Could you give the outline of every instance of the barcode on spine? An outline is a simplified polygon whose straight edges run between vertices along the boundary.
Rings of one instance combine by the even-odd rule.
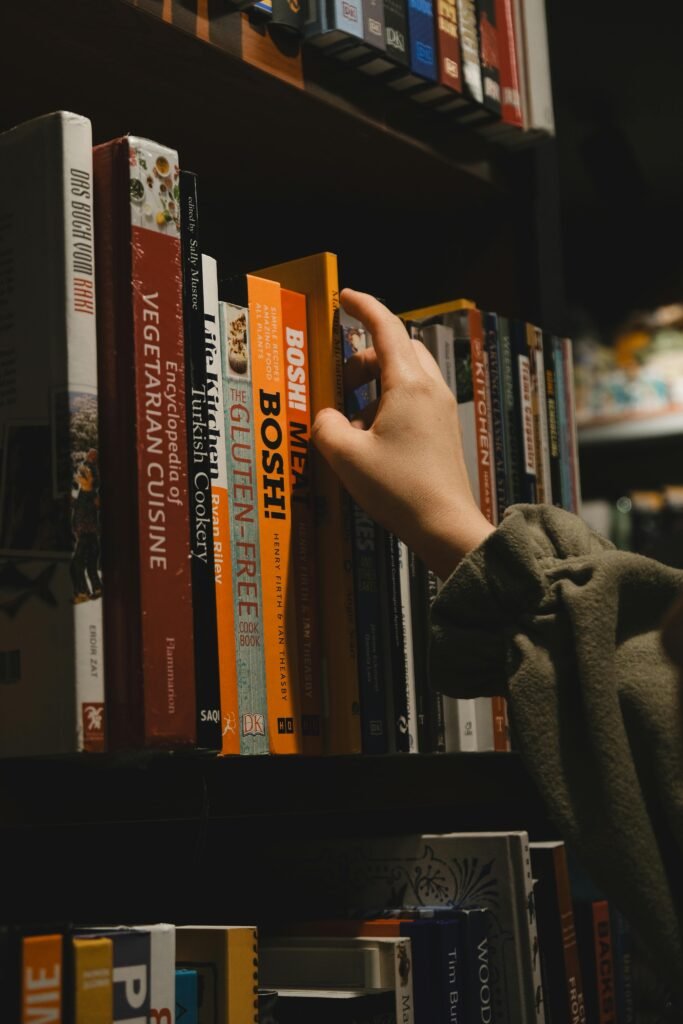
[[[8,651],[0,651],[0,684],[11,684],[19,682],[21,678],[21,660],[20,649]]]

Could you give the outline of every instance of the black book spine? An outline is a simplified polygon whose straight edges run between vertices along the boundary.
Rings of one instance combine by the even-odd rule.
[[[426,573],[427,628],[427,674],[430,698],[430,723],[433,736],[434,752],[443,753],[446,749],[443,695],[432,686],[429,670],[429,643],[431,627],[431,608],[438,594],[439,588],[439,579],[433,570],[427,568]]]
[[[532,400],[531,362],[526,334],[526,323],[512,319],[510,323],[510,340],[512,356],[513,381],[516,412],[516,430],[518,439],[519,465],[520,501],[526,503],[535,503],[537,499],[536,478],[536,452]]]
[[[408,35],[407,5],[405,0],[384,0],[384,24],[387,55],[397,64],[409,68],[410,60],[410,53]]]
[[[552,337],[544,332],[543,337],[543,347],[545,382],[546,404],[550,461],[551,484],[553,504],[562,508],[562,480],[559,438],[559,427],[557,407],[557,382],[555,372]]]
[[[212,503],[209,453],[203,294],[196,175],[181,170],[180,182],[182,267],[183,271],[183,307],[185,338],[188,451],[188,484],[190,493],[191,571],[195,647],[194,651],[195,665],[197,716],[197,747],[213,751],[220,751],[222,739],[212,516]]]
[[[504,414],[498,339],[498,327],[496,314],[486,313],[483,315],[484,337],[484,346],[488,362],[491,402],[492,433],[498,518],[501,521],[504,512],[510,503],[510,467],[506,452],[507,447],[505,434],[506,426]]]
[[[414,665],[418,746],[419,753],[432,753],[432,739],[429,734],[428,684],[427,671],[427,608],[425,592],[426,586],[425,576],[426,570],[413,551],[409,551],[409,564],[412,632],[413,636],[413,661]]]

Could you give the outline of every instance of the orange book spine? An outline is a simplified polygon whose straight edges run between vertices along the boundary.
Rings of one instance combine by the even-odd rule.
[[[291,489],[291,514],[294,558],[293,577],[298,629],[297,642],[297,657],[303,752],[310,755],[322,755],[322,703],[320,650],[315,557],[315,524],[310,452],[311,418],[306,297],[300,293],[282,289],[281,293],[286,374],[287,416]]]
[[[24,937],[22,943],[21,996],[22,1024],[34,1024],[38,1021],[50,1021],[50,1024],[60,1024],[63,1020],[63,956],[61,935],[38,935]]]
[[[494,750],[497,752],[508,752],[510,748],[508,721],[506,699],[501,696],[495,696],[491,698],[493,719],[493,728]]]
[[[280,287],[278,283],[247,275],[251,327],[253,392],[262,591],[262,608],[268,721],[271,752],[282,754],[300,753],[302,747],[296,681],[296,615],[292,598],[291,549],[291,501],[285,383],[285,360],[282,337],[282,317]]]
[[[326,698],[325,721],[325,751],[330,754],[361,753],[360,707],[358,679],[350,501],[334,472],[322,458],[314,458],[316,509],[316,562],[321,569],[319,601],[322,643],[322,685]],[[322,409],[331,407],[344,412],[343,363],[339,321],[339,290],[336,257],[330,253],[322,253],[259,271],[263,276],[306,295],[310,336],[309,355],[312,419]]]

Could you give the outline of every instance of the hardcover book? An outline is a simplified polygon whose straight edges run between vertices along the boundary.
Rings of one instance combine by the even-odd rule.
[[[484,106],[495,115],[501,115],[501,97],[499,51],[499,43],[497,21],[496,0],[478,0],[480,56]]]
[[[275,281],[247,275],[252,369],[252,389],[256,446],[264,651],[270,749],[272,753],[287,754],[299,753],[302,748],[299,694],[297,684],[297,625],[291,547],[292,518],[287,411],[285,357],[283,342],[280,285]]]
[[[458,93],[462,93],[461,62],[460,43],[459,39],[456,4],[456,0],[435,0],[436,22],[436,35],[438,66],[437,77],[440,84]]]
[[[407,0],[409,46],[410,50],[410,68],[418,76],[429,81],[437,81],[437,65],[435,39],[435,24],[433,0]]]
[[[21,1023],[41,1019],[62,1022],[65,1005],[63,938],[61,934],[24,935],[21,944]]]
[[[228,483],[230,498],[230,550],[236,638],[236,665],[238,692],[238,721],[240,752],[244,754],[268,753],[269,749],[262,606],[261,601],[261,574],[252,383],[252,370],[248,308],[221,301],[219,305]]]
[[[258,945],[256,928],[248,926],[181,926],[176,930],[177,967],[197,971],[199,996],[198,1015],[200,1024],[206,1021],[212,1024],[258,1024]]]
[[[94,148],[95,216],[98,293],[98,340],[102,461],[103,569],[115,599],[105,603],[105,618],[109,736],[112,749],[192,745],[196,737],[196,716],[187,467],[187,448],[177,152],[147,140],[130,136]]]
[[[73,953],[73,984],[74,1024],[111,1024],[113,1012],[113,947],[112,940],[108,938],[80,938],[74,937],[72,941]]]
[[[537,455],[534,424],[531,358],[525,322],[514,320],[509,324],[513,369],[513,378],[516,413],[516,430],[520,455],[520,498],[522,502],[535,503],[537,499]]]
[[[514,6],[516,0],[495,0],[496,10],[496,21],[498,33],[501,98],[501,118],[504,123],[518,129],[523,128],[523,121],[517,38],[515,25]]]
[[[386,48],[387,56],[391,58],[394,63],[402,67],[408,67],[410,63],[410,54],[408,40],[408,24],[406,0],[384,0],[384,13]]]
[[[315,558],[315,512],[312,461],[310,457],[311,413],[308,332],[305,295],[282,288],[281,293],[287,386],[287,415],[290,467],[294,585],[297,614],[297,656],[303,753],[317,755],[323,753],[321,667],[317,578]]]
[[[291,846],[286,868],[292,883],[319,892],[330,912],[360,917],[375,916],[386,908],[432,906],[457,908],[482,907],[491,911],[492,927],[489,938],[503,967],[499,978],[493,979],[497,1004],[508,1006],[508,1020],[513,1024],[545,1021],[540,972],[534,952],[538,942],[533,905],[533,894],[527,835],[523,832],[478,833],[400,836],[354,841],[350,840]]]
[[[221,755],[240,754],[240,740],[237,726],[238,708],[238,692],[236,658],[236,640],[231,553],[231,500],[228,488],[227,459],[227,441],[224,399],[224,380],[222,364],[221,334],[216,260],[202,254],[204,309],[204,345],[206,365],[206,382],[209,454],[209,472],[211,480],[211,512],[214,554],[214,582],[216,606],[221,717]]]
[[[100,544],[100,443],[98,435],[98,407],[91,125],[87,118],[59,111],[0,134],[0,361],[2,368],[0,491],[0,577],[3,582],[0,618],[0,754],[14,756],[104,751],[105,745],[105,705]]]
[[[181,170],[180,180],[181,242],[183,269],[183,303],[185,334],[185,355],[188,452],[188,473],[191,537],[191,578],[192,582],[195,674],[197,694],[197,746],[217,752],[221,747],[221,718],[212,511],[212,500],[208,419],[203,279],[196,175]]]
[[[323,671],[328,707],[326,749],[328,753],[361,753],[360,716],[353,579],[351,523],[349,499],[336,475],[322,458],[314,461],[314,475],[319,514],[317,525],[317,564],[326,566],[321,582],[320,597]],[[278,281],[283,287],[306,294],[309,320],[309,353],[311,380],[311,410],[313,418],[322,408],[333,407],[343,413],[342,351],[339,327],[339,293],[336,257],[327,252],[258,271],[259,275]]]

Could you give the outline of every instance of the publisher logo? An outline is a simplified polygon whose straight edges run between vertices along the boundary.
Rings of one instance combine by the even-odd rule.
[[[104,719],[105,715],[104,703],[84,703],[82,707],[83,741],[85,750],[89,752],[104,752],[105,737],[104,733],[105,723]]]
[[[386,41],[389,46],[402,52],[405,52],[405,39],[403,34],[394,28],[387,27],[386,32]]]
[[[368,27],[371,34],[378,36],[382,36],[382,28],[381,23],[377,20],[369,17],[368,22]]]
[[[355,22],[359,21],[358,20],[358,12],[356,7],[352,4],[347,2],[342,2],[342,9],[343,17],[348,20]]]
[[[281,717],[277,719],[277,728],[278,734],[294,734],[294,722],[292,717]]]
[[[242,716],[242,735],[265,735],[265,723],[264,716],[260,714],[255,714],[249,713]]]
[[[302,734],[305,736],[316,736],[320,735],[320,718],[316,715],[302,715]]]
[[[457,62],[449,58],[446,58],[444,64],[445,62],[445,68],[446,74],[450,77],[457,79],[458,75],[458,66]]]

